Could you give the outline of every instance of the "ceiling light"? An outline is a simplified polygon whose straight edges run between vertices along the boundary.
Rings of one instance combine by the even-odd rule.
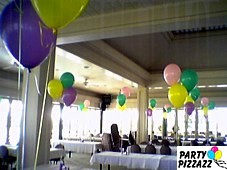
[[[208,85],[209,88],[213,88],[217,86],[215,85]]]
[[[85,68],[83,69],[89,69],[91,67],[87,65],[83,67]]]
[[[200,88],[206,88],[206,86],[204,85],[201,85],[196,87]]]
[[[163,89],[163,87],[154,87],[154,89],[158,90]]]
[[[226,88],[227,86],[227,84],[223,84],[221,85],[217,85],[218,88]]]

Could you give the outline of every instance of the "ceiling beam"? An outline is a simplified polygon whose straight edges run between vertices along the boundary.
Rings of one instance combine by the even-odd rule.
[[[122,67],[122,64],[120,64],[109,59],[112,56],[105,55],[102,53],[98,53],[99,49],[96,49],[92,47],[92,44],[83,42],[85,43],[79,43],[64,45],[58,46],[61,48],[86,60],[97,65],[114,73],[120,75],[125,78],[137,83],[143,86],[147,86],[147,80],[146,80],[142,77],[139,75],[137,75],[126,67]]]
[[[59,30],[57,44],[64,44],[85,41],[96,40],[108,38],[118,37],[143,34],[169,31],[188,28],[194,28],[207,26],[211,26],[219,24],[227,23],[227,5],[226,0],[212,1],[203,0],[199,1],[193,1],[183,1],[175,3],[157,4],[159,5],[149,6],[145,8],[134,9],[119,11],[118,12],[92,16],[88,17],[81,17],[76,20],[65,28],[60,31]]]

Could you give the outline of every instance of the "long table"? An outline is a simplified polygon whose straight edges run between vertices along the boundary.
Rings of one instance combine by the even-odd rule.
[[[62,140],[55,140],[57,141],[52,141],[53,148],[54,147],[58,144],[63,144],[65,148],[66,151],[80,153],[90,153],[90,154],[94,153],[99,149],[101,150],[102,149],[102,145],[101,142],[97,142],[85,141],[84,142],[80,141]]]
[[[120,166],[124,166],[128,168],[132,168],[136,169],[141,168],[141,169],[158,170],[176,170],[177,168],[177,156],[173,155],[168,155],[148,154],[141,154],[131,153],[128,155],[122,154],[119,152],[103,152],[99,153],[94,153],[91,158],[90,161],[91,166],[92,164],[96,163],[100,164],[100,169],[102,169],[102,164],[109,165],[108,168],[109,170],[111,165]]]

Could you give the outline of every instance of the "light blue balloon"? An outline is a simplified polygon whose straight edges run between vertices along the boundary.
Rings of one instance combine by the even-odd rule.
[[[210,149],[207,153],[208,158],[213,160],[215,157],[215,153],[211,150]]]

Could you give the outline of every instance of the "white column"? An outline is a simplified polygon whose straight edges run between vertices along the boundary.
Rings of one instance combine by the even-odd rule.
[[[137,143],[139,143],[143,141],[147,141],[148,134],[147,119],[148,121],[146,111],[148,107],[148,101],[149,89],[145,87],[140,87],[142,86],[138,87],[137,96],[137,105],[139,114],[138,118],[137,135],[137,140],[136,138]]]
[[[186,140],[188,137],[188,122],[189,116],[185,111],[185,133],[184,136]]]
[[[198,139],[198,122],[199,124],[198,117],[198,108],[196,108],[195,111],[196,111],[195,114],[195,138]]]
[[[22,125],[21,127],[22,131],[20,140],[19,155],[19,169],[29,168],[33,168],[35,160],[36,151],[38,139],[39,130],[42,112],[43,102],[45,102],[42,130],[40,141],[39,153],[38,158],[37,164],[41,164],[48,163],[49,161],[50,142],[51,132],[52,127],[51,126],[51,120],[52,100],[47,93],[46,101],[43,101],[44,97],[46,81],[49,82],[53,78],[54,72],[54,55],[51,58],[50,66],[49,63],[49,58],[43,63],[39,66],[34,69],[29,73],[25,71],[23,75],[23,83],[22,98],[23,104],[26,104],[25,99],[27,96],[27,103],[25,116],[25,121],[22,120]],[[49,79],[50,80],[46,80],[47,74],[48,64],[50,70],[49,75]],[[26,77],[29,76],[28,86],[26,91]],[[37,78],[37,82],[39,91],[40,91],[40,96],[36,86],[35,77]],[[23,134],[23,124],[25,124],[24,135]],[[23,144],[25,146],[23,154]]]

